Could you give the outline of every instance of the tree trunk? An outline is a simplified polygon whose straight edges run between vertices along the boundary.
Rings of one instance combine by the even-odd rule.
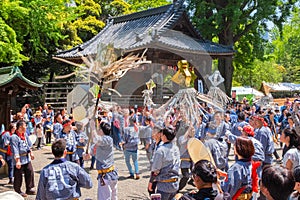
[[[224,58],[219,58],[218,65],[218,69],[225,80],[224,83],[226,95],[231,96],[232,78],[234,69],[233,64],[233,58],[231,57],[226,57]],[[219,39],[219,43],[223,45],[229,46],[233,46],[234,44],[233,38],[234,36],[232,30],[231,32],[230,24],[231,23],[227,22],[227,26],[225,26],[224,30],[218,35]]]
[[[234,60],[230,57],[226,57],[228,58],[220,58],[218,62],[218,69],[225,80],[224,83],[225,91],[228,96],[231,96],[232,78],[234,69],[233,67],[232,60]]]

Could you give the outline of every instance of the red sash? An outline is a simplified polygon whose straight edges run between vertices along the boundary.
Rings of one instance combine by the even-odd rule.
[[[7,150],[6,154],[9,156],[13,155],[12,154],[11,150],[11,146],[9,145],[7,146]],[[1,137],[7,132],[10,134],[11,137],[12,133],[8,131],[5,131],[1,134]]]

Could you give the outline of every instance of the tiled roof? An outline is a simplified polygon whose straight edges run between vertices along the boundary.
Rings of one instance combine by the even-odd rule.
[[[137,50],[151,46],[164,46],[171,49],[173,48],[176,50],[201,54],[226,55],[232,55],[234,52],[231,47],[225,47],[221,45],[204,40],[196,29],[190,24],[189,24],[194,30],[196,37],[193,37],[186,35],[179,31],[172,30],[182,15],[185,15],[185,7],[180,3],[176,3],[152,9],[123,16],[112,18],[109,20],[105,28],[98,34],[90,40],[69,50],[60,52],[55,55],[55,57],[66,58],[73,58],[90,55],[96,55],[98,44],[109,44],[113,43],[114,47],[122,49],[126,52]],[[185,23],[191,23],[190,21]]]
[[[38,84],[31,81],[24,77],[21,72],[19,68],[17,67],[9,66],[11,67],[6,67],[0,68],[0,87],[3,87],[8,84],[15,80],[15,79],[19,79],[29,85],[29,86],[37,88],[37,87],[41,87],[43,86],[42,84]]]

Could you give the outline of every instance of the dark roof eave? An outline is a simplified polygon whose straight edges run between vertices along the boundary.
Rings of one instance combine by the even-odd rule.
[[[41,87],[43,87],[43,85],[41,84],[35,84],[37,83],[31,84],[18,77],[17,77],[12,80],[3,84],[0,84],[0,88],[5,88],[16,85],[16,84],[20,87],[27,88],[32,90],[36,90]]]

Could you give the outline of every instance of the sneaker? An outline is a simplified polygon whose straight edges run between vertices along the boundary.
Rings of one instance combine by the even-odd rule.
[[[28,191],[26,191],[26,194],[31,195],[36,195],[36,191],[32,189]]]
[[[18,194],[25,198],[26,196],[27,198],[27,194],[23,192],[21,192]]]
[[[136,174],[135,178],[136,180],[140,179],[140,178],[139,174]]]
[[[128,179],[134,179],[134,175],[131,175],[126,178]]]
[[[8,184],[13,184],[14,182],[12,178],[10,178]]]

